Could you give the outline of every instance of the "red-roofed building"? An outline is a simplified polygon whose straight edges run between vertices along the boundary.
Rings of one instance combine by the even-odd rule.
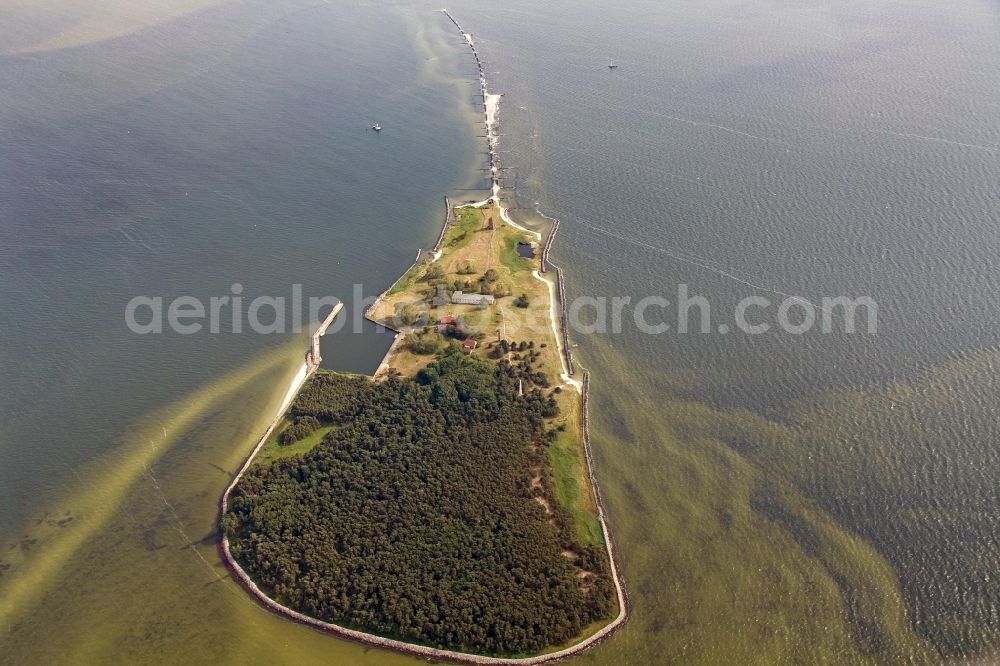
[[[477,341],[471,338],[464,341],[463,346],[463,353],[467,355],[472,353],[472,352],[477,346]]]
[[[447,334],[454,330],[456,324],[455,317],[451,313],[440,318],[437,323],[437,332],[440,334]]]

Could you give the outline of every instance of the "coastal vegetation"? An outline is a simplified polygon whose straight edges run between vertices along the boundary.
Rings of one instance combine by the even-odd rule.
[[[454,341],[414,377],[376,381],[330,373],[317,374],[297,397],[289,414],[290,428],[316,423],[327,430],[324,439],[307,453],[252,467],[233,490],[223,524],[234,557],[255,582],[282,604],[323,620],[413,642],[461,651],[501,655],[528,654],[574,640],[592,623],[611,618],[617,609],[608,560],[601,539],[582,539],[575,518],[561,502],[551,475],[550,449],[560,440],[558,392],[535,384],[531,355],[514,362],[464,354]]]
[[[412,643],[461,652],[501,656],[536,654],[577,643],[609,623],[619,610],[616,588],[583,446],[581,395],[576,384],[564,375],[549,302],[550,286],[538,273],[540,258],[518,256],[517,245],[532,242],[528,232],[505,222],[496,206],[459,208],[443,234],[439,250],[418,262],[369,310],[368,317],[400,331],[402,337],[375,378],[318,371],[305,384],[289,410],[231,492],[222,524],[232,557],[264,593],[281,604],[322,621]],[[452,292],[492,298],[454,303]]]
[[[455,218],[445,231],[439,248],[440,252],[433,260],[417,262],[373,307],[369,315],[373,320],[409,334],[436,330],[435,323],[450,315],[458,320],[461,330],[470,337],[535,341],[541,345],[540,367],[554,377],[562,371],[557,343],[551,330],[551,320],[549,287],[532,274],[540,268],[540,258],[531,259],[519,256],[516,245],[535,240],[530,234],[505,222],[497,206],[455,208]],[[390,361],[402,375],[412,375],[427,362],[427,346],[401,348]],[[488,307],[452,303],[449,296],[455,291],[494,296],[496,302]]]
[[[414,376],[451,340],[475,339],[477,343],[476,353],[492,360],[530,358],[531,381],[539,386],[555,388],[552,394],[560,413],[552,421],[560,430],[548,468],[559,502],[574,518],[576,531],[589,543],[601,541],[596,505],[582,446],[580,393],[563,382],[560,347],[551,323],[554,314],[550,309],[550,285],[540,273],[541,257],[520,257],[516,246],[537,240],[529,232],[507,223],[496,205],[456,207],[433,260],[415,265],[370,309],[369,318],[403,332],[406,338],[389,359],[384,375]],[[487,307],[452,303],[448,297],[454,290],[493,295],[496,301]]]

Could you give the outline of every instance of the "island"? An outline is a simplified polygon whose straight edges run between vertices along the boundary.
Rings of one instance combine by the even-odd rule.
[[[267,607],[292,619],[349,638],[418,655],[470,663],[542,663],[586,649],[607,637],[626,620],[628,608],[591,463],[588,429],[588,374],[578,381],[568,345],[560,271],[546,260],[557,223],[546,238],[517,224],[501,204],[494,126],[499,95],[490,95],[481,76],[494,194],[483,201],[447,206],[445,222],[435,248],[419,253],[416,262],[368,308],[367,318],[396,332],[396,340],[372,378],[319,369],[317,336],[313,337],[304,370],[278,416],[226,491],[221,502],[221,551],[234,576]],[[471,36],[462,31],[480,64]]]

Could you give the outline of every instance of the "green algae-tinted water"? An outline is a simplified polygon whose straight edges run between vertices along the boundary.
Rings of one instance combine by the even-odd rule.
[[[808,297],[871,294],[880,303],[878,336],[643,335],[628,324],[620,334],[576,336],[578,358],[593,371],[593,436],[598,473],[635,612],[627,627],[580,663],[931,663],[1000,652],[997,495],[996,276],[997,235],[996,4],[970,0],[938,7],[875,1],[756,6],[724,1],[682,5],[640,1],[610,10],[596,3],[473,3],[457,16],[474,33],[497,89],[505,93],[501,142],[520,204],[564,220],[552,257],[567,270],[569,295],[672,295],[682,281],[724,313],[742,296],[786,292]],[[217,498],[283,394],[302,359],[303,336],[133,336],[122,324],[123,305],[133,294],[224,295],[236,281],[250,294],[286,295],[296,282],[309,294],[348,296],[355,281],[377,294],[437,235],[443,193],[481,183],[472,68],[461,40],[431,7],[226,2],[87,47],[0,57],[5,96],[0,105],[0,295],[4,343],[0,348],[0,656],[13,663],[413,663],[289,624],[261,610],[224,574],[212,541]],[[351,341],[341,362],[369,366],[386,341]],[[19,22],[64,30],[66,17],[21,14]]]
[[[302,362],[306,335],[209,334],[136,336],[127,330],[123,312],[132,296],[228,295],[239,282],[245,296],[290,296],[296,283],[307,296],[351,297],[355,282],[370,296],[379,292],[438,234],[445,192],[477,185],[474,106],[461,75],[467,55],[431,12],[294,3],[235,2],[222,4],[118,38],[72,49],[0,56],[0,74],[9,93],[0,105],[2,324],[0,418],[0,656],[3,663],[228,662],[341,660],[345,663],[384,663],[388,658],[284,622],[259,609],[224,574],[213,539],[218,497],[264,427]],[[367,367],[385,349],[351,339],[355,353],[341,360]],[[58,27],[60,19],[40,9],[30,20]],[[385,128],[379,136],[367,129],[376,118]]]
[[[581,357],[594,373],[596,459],[637,612],[628,629],[599,653],[609,659],[687,663],[902,663],[996,656],[1000,649],[998,478],[996,363],[998,161],[997,97],[995,3],[806,2],[759,5],[723,1],[692,4],[632,2],[608,11],[589,5],[546,4],[546,9],[486,6],[479,40],[485,58],[501,61],[496,84],[508,94],[505,130],[522,172],[521,204],[563,220],[552,258],[567,270],[569,296],[676,296],[680,282],[712,304],[711,333],[645,335],[627,320],[621,334],[578,336]],[[733,303],[752,294],[780,300],[785,293],[807,297],[871,295],[879,304],[878,335],[719,334],[716,323],[732,323]]]

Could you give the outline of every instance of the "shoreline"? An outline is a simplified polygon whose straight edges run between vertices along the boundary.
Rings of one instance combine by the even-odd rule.
[[[242,477],[288,410],[308,378],[318,369],[320,360],[319,356],[313,357],[313,349],[318,347],[318,340],[326,331],[335,318],[343,308],[343,303],[337,303],[333,308],[330,313],[310,337],[310,347],[306,354],[306,359],[292,379],[275,416],[248,456],[244,460],[242,465],[224,492],[220,501],[220,516],[224,516],[228,506],[228,498],[230,493]],[[224,547],[226,564],[229,565],[231,557],[228,550],[228,538],[223,534],[221,539]]]
[[[561,222],[558,218],[547,216],[536,207],[536,213],[552,222],[552,226],[543,246],[540,264],[542,273],[547,273],[546,264],[554,268],[557,296],[557,302],[559,310],[559,329],[557,333],[557,340],[562,346],[561,352],[570,377],[576,373],[571,351],[566,308],[565,282],[562,268],[549,260],[549,254]]]
[[[601,643],[625,624],[631,612],[620,566],[616,558],[610,530],[607,523],[591,455],[589,435],[589,372],[585,371],[582,382],[571,377],[574,371],[562,298],[561,268],[555,267],[557,272],[555,284],[534,270],[531,276],[545,284],[549,295],[549,314],[562,365],[561,380],[575,388],[582,397],[581,442],[597,509],[597,518],[602,530],[618,607],[618,614],[592,634],[565,648],[532,656],[520,657],[495,657],[436,648],[384,637],[316,619],[280,604],[263,592],[235,560],[231,553],[228,536],[222,532],[219,545],[222,559],[232,575],[246,591],[267,609],[286,618],[325,632],[372,646],[425,658],[434,658],[455,663],[486,665],[532,666],[559,660],[581,653]],[[492,195],[483,201],[456,207],[481,207],[495,202],[505,223],[542,241],[542,234],[517,224],[500,201],[499,165],[496,147],[498,139],[494,131],[501,95],[489,93],[482,63],[472,38],[446,9],[441,10],[464,36],[475,58],[479,70],[491,174]],[[229,496],[283,417],[306,381],[320,365],[318,339],[343,307],[340,302],[312,337],[305,364],[294,377],[277,414],[224,492],[220,501],[220,518],[226,514]],[[365,311],[365,317],[373,322],[369,315],[383,299],[418,262],[421,255],[419,250],[416,259]],[[397,330],[395,339],[372,377],[373,381],[385,370],[404,336]],[[452,206],[446,196],[446,218],[434,250],[438,251],[452,218]],[[546,255],[558,222],[546,242]]]

